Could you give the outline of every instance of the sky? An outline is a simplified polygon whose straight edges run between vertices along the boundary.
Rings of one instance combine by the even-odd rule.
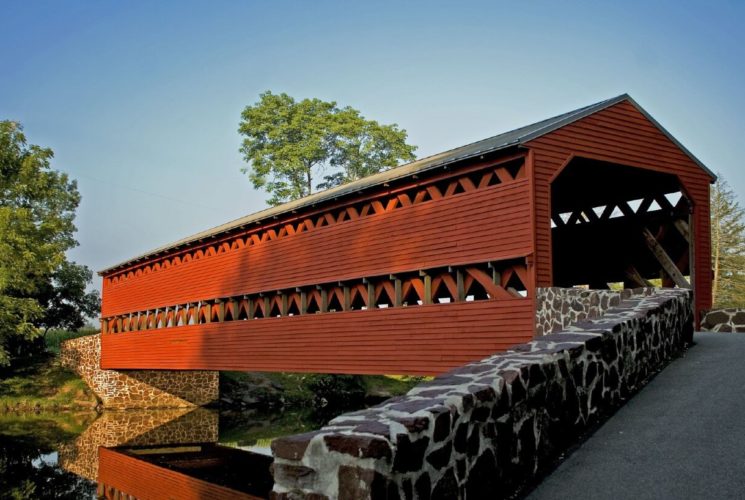
[[[297,98],[315,97],[358,108],[365,117],[406,128],[420,158],[627,92],[710,169],[723,175],[745,205],[745,36],[745,1],[655,1],[587,2],[515,1],[405,2],[97,1],[5,2],[0,17],[0,118],[22,122],[29,142],[54,149],[53,167],[76,178],[82,199],[76,219],[79,245],[68,256],[96,271],[186,236],[264,208],[268,194],[254,190],[244,173],[238,130],[242,108],[256,102],[261,91],[285,92]]]

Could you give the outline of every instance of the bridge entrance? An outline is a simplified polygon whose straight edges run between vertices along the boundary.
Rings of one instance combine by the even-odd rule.
[[[693,253],[690,218],[692,206],[676,176],[651,170],[582,158],[574,158],[554,179],[551,186],[552,252],[553,285],[561,287],[587,285],[594,289],[608,288],[609,283],[623,282],[626,288],[652,285],[685,288],[691,288]]]

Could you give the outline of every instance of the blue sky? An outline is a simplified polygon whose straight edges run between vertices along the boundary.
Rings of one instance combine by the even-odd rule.
[[[330,100],[360,109],[365,116],[404,127],[423,157],[625,92],[629,93],[711,169],[722,173],[738,194],[745,194],[745,95],[745,2],[527,2],[251,2],[247,1],[175,2],[8,2],[0,16],[0,118],[22,121],[30,142],[54,148],[55,167],[77,178],[83,198],[77,217],[79,247],[70,252],[72,258],[97,270],[174,240],[263,208],[267,194],[254,191],[243,174],[237,129],[241,110],[265,90]]]

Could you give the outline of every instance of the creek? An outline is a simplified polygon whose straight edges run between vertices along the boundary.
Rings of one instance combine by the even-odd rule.
[[[333,414],[301,410],[264,412],[255,410],[222,411],[200,408],[192,410],[145,410],[96,413],[20,414],[0,413],[0,498],[129,498],[196,498],[210,496],[229,498],[266,498],[272,487],[270,442],[276,437],[305,432],[321,427]]]

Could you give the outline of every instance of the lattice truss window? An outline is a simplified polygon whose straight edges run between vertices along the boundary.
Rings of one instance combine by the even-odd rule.
[[[632,200],[615,202],[595,207],[586,207],[567,212],[552,215],[551,222],[552,228],[594,223],[622,217],[636,217],[658,211],[665,211],[669,212],[687,210],[687,201],[680,191],[670,193],[660,194]]]
[[[269,291],[175,305],[153,310],[139,311],[102,319],[104,333],[111,333],[168,328],[217,322],[239,321],[313,314],[325,314],[346,311],[360,311],[398,307],[407,307],[489,300],[524,299],[528,297],[528,271],[523,258],[509,261],[491,262],[447,267],[383,276],[274,291]]]
[[[302,216],[292,215],[290,220],[267,226],[265,222],[259,223],[262,227],[250,229],[246,227],[238,228],[238,233],[222,235],[220,239],[161,257],[154,261],[139,264],[105,278],[112,285],[121,284],[131,279],[193,261],[225,253],[329,226],[389,212],[410,206],[446,198],[520,180],[526,178],[524,156],[513,156],[486,167],[482,165],[460,170],[456,175],[452,173],[421,181],[414,186],[391,189],[384,194],[363,199]]]

